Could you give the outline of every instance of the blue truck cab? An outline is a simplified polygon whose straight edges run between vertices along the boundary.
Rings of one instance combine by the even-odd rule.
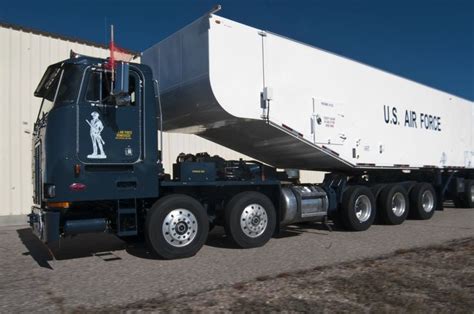
[[[126,208],[131,207],[128,200],[143,199],[155,199],[159,197],[159,178],[163,171],[159,156],[157,134],[157,113],[150,67],[130,62],[128,71],[127,104],[122,104],[112,94],[112,73],[105,60],[75,55],[69,59],[49,66],[35,92],[35,96],[42,98],[42,103],[34,129],[33,140],[33,169],[34,201],[33,212],[30,218],[40,238],[47,242],[58,240],[60,229],[68,218],[86,216],[92,224],[91,230],[104,227],[111,222],[104,218],[110,215],[108,203],[122,202]],[[47,221],[52,229],[48,230],[42,220]],[[123,223],[128,225],[137,223],[124,220]],[[85,222],[81,225],[86,231]]]

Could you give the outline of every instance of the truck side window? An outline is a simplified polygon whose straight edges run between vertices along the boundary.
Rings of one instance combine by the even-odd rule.
[[[85,95],[85,100],[91,102],[101,102],[110,94],[111,76],[111,72],[91,71],[88,80],[87,87]]]
[[[55,103],[75,103],[79,89],[82,74],[80,69],[76,66],[72,65],[65,65],[64,70],[59,87],[56,98]]]
[[[87,101],[95,102],[99,102],[102,100],[101,89],[101,73],[97,72],[92,72],[90,75],[85,97]]]
[[[111,76],[111,72],[105,72],[91,71],[89,77],[86,91],[85,96],[85,100],[91,102],[101,102],[110,94]],[[136,105],[136,91],[138,87],[138,81],[136,75],[131,73],[129,77],[129,93],[131,100],[131,105],[134,106]]]

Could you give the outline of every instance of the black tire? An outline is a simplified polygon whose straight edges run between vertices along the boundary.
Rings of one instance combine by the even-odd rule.
[[[383,189],[379,195],[377,203],[377,214],[383,224],[392,225],[397,225],[403,223],[406,219],[408,215],[409,211],[409,197],[407,192],[403,186],[399,184],[390,184]],[[394,205],[396,208],[394,211]]]
[[[375,199],[377,200],[381,192],[386,186],[386,184],[377,184],[372,186],[371,185],[370,189],[372,192]]]
[[[268,242],[274,233],[276,225],[276,212],[273,204],[269,198],[262,193],[249,191],[240,193],[233,197],[226,206],[225,211],[225,221],[224,225],[226,233],[233,242],[238,246],[242,248],[252,248],[262,246]],[[247,214],[243,214],[248,207],[251,211]],[[250,236],[253,232],[260,233],[260,235]],[[254,218],[255,224],[249,225]],[[242,218],[242,215],[248,215],[247,218]],[[256,210],[255,214],[251,213]],[[264,216],[262,210],[265,212]]]
[[[364,186],[350,186],[343,192],[341,207],[339,212],[340,220],[345,228],[345,229],[353,231],[363,231],[368,229],[374,222],[376,212],[374,196],[370,189]],[[361,202],[363,206],[366,206],[366,214],[361,216],[361,219],[358,218],[356,212],[356,202]]]
[[[415,219],[421,220],[425,220],[429,219],[433,216],[437,206],[437,196],[436,192],[434,188],[431,184],[427,183],[418,183],[413,188],[410,193],[410,206],[409,217]]]
[[[195,199],[189,196],[180,194],[170,195],[158,200],[149,211],[146,218],[145,228],[145,232],[147,243],[151,251],[158,256],[164,259],[174,259],[194,256],[202,247],[207,239],[209,228],[209,220],[206,212],[203,206]],[[175,230],[179,227],[182,228],[181,233]],[[176,216],[171,216],[173,211]]]
[[[459,193],[453,200],[454,204],[456,208],[474,208],[474,201],[473,197],[474,195],[474,191],[472,190],[474,186],[474,180],[464,180],[465,189],[463,193]]]
[[[465,183],[465,190],[463,200],[464,198],[464,203],[466,208],[474,208],[474,180],[466,180]]]

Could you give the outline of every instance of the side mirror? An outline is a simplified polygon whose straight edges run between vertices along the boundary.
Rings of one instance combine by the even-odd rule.
[[[130,105],[131,99],[129,93],[129,64],[126,62],[117,62],[117,67],[115,75],[115,83],[113,93],[113,97],[117,106],[125,106]]]

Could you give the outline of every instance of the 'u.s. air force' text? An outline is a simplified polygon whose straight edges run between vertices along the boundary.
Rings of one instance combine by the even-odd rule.
[[[418,113],[414,111],[409,110],[405,110],[404,115],[404,119],[398,117],[398,111],[396,107],[384,106],[384,121],[388,124],[399,125],[403,124],[404,127],[417,128],[428,129],[426,130],[442,131],[441,126],[441,117],[435,115],[424,113]]]

